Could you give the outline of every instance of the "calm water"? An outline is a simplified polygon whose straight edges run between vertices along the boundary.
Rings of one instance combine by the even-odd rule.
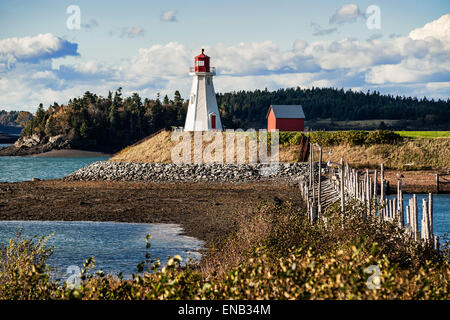
[[[44,180],[62,178],[75,171],[94,162],[108,159],[108,157],[94,157],[62,158],[26,157],[0,157],[0,182],[11,182],[28,181],[35,177]]]
[[[0,221],[0,243],[4,243],[15,237],[17,228],[21,229],[23,236],[46,235],[54,233],[48,244],[55,247],[54,252],[49,261],[49,265],[53,267],[57,274],[72,273],[66,270],[70,266],[77,266],[81,269],[85,260],[93,255],[97,263],[95,270],[102,269],[106,274],[111,273],[116,275],[122,271],[125,278],[130,278],[132,273],[137,273],[136,265],[145,260],[146,249],[145,234],[152,235],[150,253],[152,258],[160,257],[162,263],[166,262],[167,257],[179,254],[185,262],[188,256],[195,260],[202,256],[197,252],[205,244],[200,240],[180,234],[182,230],[177,224],[146,224],[99,222],[67,222],[55,221],[51,222],[41,221]]]
[[[450,240],[448,237],[444,239],[444,235],[447,233],[450,234],[450,194],[433,194],[433,222],[434,220],[433,228],[434,234],[439,236],[443,240]],[[422,199],[428,199],[428,194],[417,194],[418,221],[419,227],[419,231],[421,227],[422,211]],[[406,212],[406,206],[413,195],[409,194],[403,194],[403,200],[404,212]],[[387,198],[392,199],[397,197],[392,195]]]

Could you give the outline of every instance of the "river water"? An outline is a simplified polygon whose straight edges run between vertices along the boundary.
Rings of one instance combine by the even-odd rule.
[[[185,258],[188,254],[195,258],[199,258],[198,250],[203,245],[200,240],[180,235],[181,229],[178,225],[144,224],[100,222],[48,222],[26,221],[13,222],[0,221],[0,242],[5,241],[14,235],[17,228],[21,228],[26,235],[47,235],[51,233],[55,233],[50,243],[56,247],[51,263],[60,272],[64,273],[69,266],[73,265],[81,267],[84,260],[92,255],[96,258],[98,267],[109,273],[117,273],[121,271],[128,277],[136,271],[135,266],[145,258],[145,236],[148,232],[153,236],[151,254],[163,259],[170,255],[180,254]],[[9,182],[28,181],[35,177],[42,179],[58,179],[96,161],[107,160],[107,157],[72,158],[4,157],[0,157],[0,182]],[[450,240],[445,235],[450,232],[450,194],[434,195],[434,232],[441,238],[441,242]],[[421,218],[421,200],[428,195],[418,195],[419,225]],[[404,199],[406,204],[411,195],[405,194]]]
[[[450,194],[433,194],[433,228],[434,234],[438,236],[443,240],[450,240],[446,234],[450,234]],[[418,221],[419,231],[421,227],[422,213],[422,199],[426,199],[428,202],[428,194],[417,194]],[[412,194],[403,194],[403,212],[406,212],[406,207],[409,201],[412,197]],[[392,195],[387,197],[389,200],[397,197]],[[404,216],[404,220],[406,224],[406,219]]]
[[[145,239],[147,234],[152,235],[150,251],[151,258],[160,258],[162,263],[166,262],[168,256],[180,255],[185,263],[188,257],[194,260],[200,259],[201,255],[198,251],[204,245],[203,241],[190,237],[181,234],[182,230],[180,226],[173,224],[116,223],[112,222],[82,222],[42,221],[0,221],[0,243],[6,243],[10,238],[14,238],[18,229],[22,230],[22,235],[27,238],[37,235],[53,235],[48,242],[48,246],[55,246],[54,251],[49,261],[49,265],[53,268],[53,274],[63,276],[70,273],[71,268],[82,268],[84,261],[93,255],[97,264],[95,270],[102,270],[107,274],[114,274],[123,273],[124,278],[129,279],[132,273],[137,273],[136,265],[145,260],[146,250],[146,243]]]
[[[107,157],[39,157],[12,156],[14,157],[0,157],[0,182],[12,182],[29,181],[33,178],[38,178],[42,180],[55,179],[61,178],[77,170],[94,162],[106,160],[109,158]],[[0,144],[0,148],[7,146],[9,146]]]

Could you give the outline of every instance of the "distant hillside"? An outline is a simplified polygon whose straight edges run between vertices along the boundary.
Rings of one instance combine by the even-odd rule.
[[[234,122],[235,126],[245,128],[251,127],[260,128],[265,128],[267,111],[270,104],[301,104],[305,112],[307,126],[319,129],[377,129],[442,130],[450,130],[450,99],[444,100],[436,100],[424,98],[419,99],[411,97],[383,95],[376,91],[364,93],[332,88],[321,88],[303,89],[298,88],[281,89],[274,91],[263,90],[231,92],[217,95],[217,99],[222,116],[227,123]]]
[[[120,87],[114,92],[110,92],[106,98],[87,91],[83,96],[71,99],[66,104],[60,105],[55,103],[46,109],[41,103],[34,117],[25,112],[0,112],[0,125],[25,126],[20,135],[28,141],[19,141],[20,150],[8,150],[3,152],[17,155],[35,153],[44,148],[76,148],[96,151],[115,152],[161,129],[184,125],[185,118],[189,101],[182,98],[177,90],[172,101],[167,95],[162,99],[142,99],[136,92],[130,97],[123,97]],[[332,88],[315,88],[309,89],[291,88],[274,91],[263,90],[245,91],[217,94],[217,100],[224,128],[256,128],[266,128],[266,115],[270,104],[302,104],[306,115],[306,127],[318,130],[375,129],[418,130],[450,130],[450,101],[422,99],[386,95],[382,95],[377,92],[357,92],[340,90]],[[58,140],[57,144],[49,143]],[[33,149],[28,150],[31,145]]]
[[[32,118],[34,116],[30,112],[26,111],[10,111],[0,110],[0,132],[8,134],[19,134],[26,125]]]

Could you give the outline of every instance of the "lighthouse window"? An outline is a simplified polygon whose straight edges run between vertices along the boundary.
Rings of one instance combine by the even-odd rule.
[[[204,61],[200,60],[198,62],[198,66],[204,66]]]

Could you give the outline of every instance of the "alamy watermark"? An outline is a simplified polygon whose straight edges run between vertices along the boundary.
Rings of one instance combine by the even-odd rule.
[[[370,289],[380,289],[381,287],[381,274],[379,266],[375,265],[372,265],[363,270],[366,274],[367,273],[372,275],[367,279],[366,284],[366,286]]]
[[[381,10],[379,6],[375,5],[370,5],[366,10],[366,24],[367,28],[371,30],[376,29],[381,29]]]
[[[81,28],[81,10],[79,6],[77,5],[71,5],[67,7],[66,12],[66,13],[70,15],[67,19],[66,21],[66,25],[69,30],[80,30]]]
[[[71,289],[78,289],[81,285],[81,268],[75,265],[71,265],[67,267],[66,273],[68,276],[67,280],[65,281],[68,288]]]
[[[269,176],[277,173],[279,164],[279,130],[273,131],[249,129],[245,131],[241,129],[236,130],[216,131],[196,131],[192,132],[184,131],[172,131],[171,141],[178,143],[172,148],[171,155],[171,159],[174,164],[206,164],[210,163],[223,164],[255,164],[257,163],[269,165],[261,169],[261,175]]]

